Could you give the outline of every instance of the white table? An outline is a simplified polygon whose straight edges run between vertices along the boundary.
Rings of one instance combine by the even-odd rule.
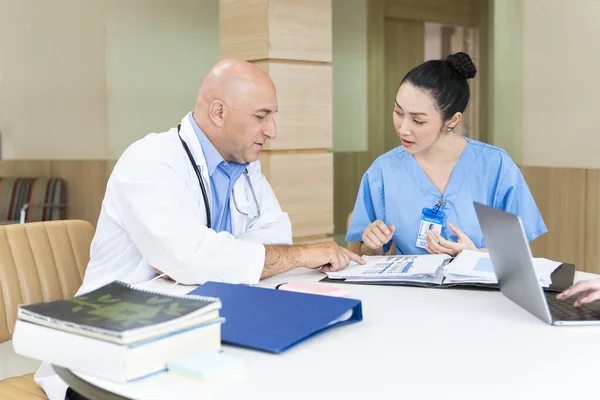
[[[359,285],[344,285],[352,297],[362,299],[364,318],[362,322],[328,330],[278,355],[225,346],[226,353],[245,359],[246,369],[240,375],[219,381],[204,383],[164,373],[134,383],[120,384],[77,373],[84,380],[111,392],[135,399],[238,399],[249,398],[272,399],[372,398],[415,399],[584,399],[600,397],[600,327],[554,327],[544,323],[503,296],[500,292]],[[297,270],[262,282],[271,285],[292,280],[316,281],[324,276],[315,271]],[[150,285],[155,289],[186,293],[194,287],[172,287],[172,283],[158,281]],[[576,279],[593,277],[579,272]]]

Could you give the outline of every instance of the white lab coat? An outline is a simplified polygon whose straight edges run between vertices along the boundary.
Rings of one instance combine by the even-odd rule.
[[[202,193],[192,165],[180,141],[176,127],[166,132],[150,134],[130,146],[119,159],[109,179],[91,249],[90,259],[79,294],[88,292],[114,280],[136,283],[151,279],[155,274],[155,268],[167,274],[176,281],[186,284],[198,284],[209,280],[236,283],[258,283],[264,265],[265,253],[264,244],[292,244],[291,224],[288,215],[282,211],[273,191],[261,170],[259,161],[250,164],[247,169],[262,215],[256,219],[257,211],[247,180],[242,175],[234,185],[237,206],[230,200],[231,219],[233,235],[227,232],[216,232],[206,226],[206,213]],[[181,121],[180,135],[187,144],[201,172],[210,203],[212,197],[205,157],[187,114]],[[34,378],[51,400],[64,400],[66,386],[48,364],[44,363]],[[243,215],[237,208],[250,216]]]

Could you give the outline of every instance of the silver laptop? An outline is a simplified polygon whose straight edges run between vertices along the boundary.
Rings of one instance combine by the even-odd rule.
[[[474,202],[476,212],[495,273],[497,277],[501,292],[507,297],[528,311],[549,324],[558,325],[600,325],[600,304],[589,304],[576,308],[572,306],[576,298],[561,301],[556,298],[556,292],[544,292],[540,285],[534,269],[531,252],[521,220],[518,216]]]

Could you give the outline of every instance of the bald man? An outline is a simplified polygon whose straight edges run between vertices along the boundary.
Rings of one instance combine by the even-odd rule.
[[[109,179],[91,249],[90,259],[79,294],[88,292],[114,280],[137,283],[153,278],[157,271],[182,284],[200,284],[208,280],[236,283],[256,283],[261,279],[299,267],[324,270],[340,270],[352,260],[365,263],[360,257],[332,242],[305,246],[292,246],[292,231],[288,215],[282,211],[270,186],[260,169],[259,154],[267,141],[277,137],[275,118],[278,108],[275,88],[270,78],[256,66],[243,61],[230,59],[217,63],[202,82],[194,110],[183,118],[179,126],[166,132],[150,134],[130,146],[119,159]],[[47,364],[43,364],[35,378],[51,400],[64,399],[67,387]],[[66,398],[82,398],[69,390]]]

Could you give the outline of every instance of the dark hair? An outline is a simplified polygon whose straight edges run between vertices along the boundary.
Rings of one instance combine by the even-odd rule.
[[[443,121],[447,121],[457,112],[463,112],[468,104],[470,97],[470,92],[467,80],[475,77],[477,71],[469,55],[462,52],[458,52],[447,57],[446,60],[430,60],[410,70],[401,83],[408,82],[413,86],[424,90],[430,94],[434,99],[436,108],[441,112]]]

